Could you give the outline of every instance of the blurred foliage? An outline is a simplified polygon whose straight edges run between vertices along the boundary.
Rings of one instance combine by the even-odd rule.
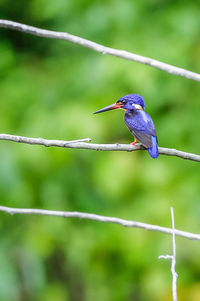
[[[0,89],[1,93],[0,116],[0,131],[5,133],[66,140],[90,137],[96,143],[131,142],[132,138],[123,121],[123,112],[117,111],[100,115],[91,115],[94,111],[113,102],[128,93],[138,93],[145,97],[147,108],[156,125],[160,145],[196,153],[200,153],[199,92],[199,83],[171,75],[143,65],[108,56],[103,56],[88,49],[62,41],[44,39],[1,28],[0,55]],[[1,213],[0,228],[1,239],[0,250],[0,300],[74,301],[109,300],[166,301],[171,299],[171,285],[170,262],[157,260],[159,255],[172,252],[171,237],[158,233],[153,233],[135,229],[126,229],[119,226],[92,222],[39,216],[8,216]],[[0,142],[0,186],[1,204],[7,206],[83,211],[135,220],[167,226],[171,225],[170,206],[174,207],[176,228],[199,233],[200,199],[200,167],[198,163],[162,156],[153,161],[146,152],[129,153],[123,152],[100,152],[81,150],[67,150]],[[42,0],[22,1],[0,0],[0,17],[48,29],[64,31],[113,47],[130,51],[198,72],[200,68],[200,30],[199,3],[195,0],[188,1],[90,0]],[[200,301],[200,264],[199,260],[200,242],[177,238],[177,258],[178,286],[180,300]]]

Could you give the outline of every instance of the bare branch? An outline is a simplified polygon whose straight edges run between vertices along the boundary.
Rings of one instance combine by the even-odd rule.
[[[8,28],[11,29],[46,38],[58,39],[68,41],[82,46],[93,50],[100,53],[114,56],[133,61],[153,67],[169,73],[175,75],[181,76],[186,78],[200,82],[200,74],[189,71],[185,69],[164,63],[160,61],[129,52],[127,51],[110,48],[83,38],[67,33],[63,32],[59,32],[41,29],[36,27],[31,26],[15,22],[8,20],[4,20],[0,19],[0,27]]]
[[[177,278],[178,276],[175,269],[176,263],[176,251],[175,234],[175,229],[174,214],[173,207],[171,207],[171,211],[172,227],[172,237],[173,251],[173,255],[171,260],[171,264],[172,280],[172,289],[173,301],[177,301],[178,300],[177,293]]]
[[[174,215],[173,207],[171,207],[171,211],[172,227],[172,239],[173,251],[173,255],[163,255],[159,256],[159,259],[169,259],[171,260],[171,264],[172,282],[172,291],[173,301],[177,301],[178,300],[177,293],[177,278],[178,276],[175,269],[176,263],[176,245],[175,238],[176,232],[175,228]]]
[[[86,138],[75,140],[66,141],[62,140],[51,140],[40,138],[35,138],[20,136],[5,134],[0,134],[0,140],[12,141],[15,142],[29,144],[38,145],[42,145],[46,147],[54,146],[59,147],[67,148],[69,143],[69,145],[78,143],[87,142],[85,141],[90,142],[91,140],[90,138]]]
[[[122,226],[127,227],[139,228],[152,231],[155,231],[167,234],[172,234],[173,230],[170,228],[163,227],[155,225],[139,222],[122,219],[121,218],[104,216],[90,213],[77,212],[65,211],[58,211],[50,210],[36,209],[14,208],[7,207],[3,206],[0,206],[0,211],[3,212],[13,215],[16,214],[24,214],[54,216],[68,218],[75,218],[91,220],[100,222],[107,223],[117,224]],[[200,240],[200,234],[196,234],[179,230],[174,230],[176,235],[178,236],[187,238],[193,240]]]
[[[37,145],[42,145],[48,147],[52,146],[65,148],[84,149],[102,151],[126,151],[130,152],[138,150],[145,150],[145,148],[141,145],[143,144],[137,144],[137,148],[136,148],[130,144],[121,144],[117,143],[113,144],[102,144],[86,143],[82,141],[91,141],[91,139],[89,138],[82,139],[70,141],[58,140],[50,140],[42,138],[35,138],[20,136],[5,134],[0,134],[0,140],[4,140],[9,141],[21,143]],[[159,147],[159,153],[163,155],[180,157],[180,158],[194,161],[199,162],[200,162],[200,155],[192,154],[193,153],[188,153],[174,149]]]

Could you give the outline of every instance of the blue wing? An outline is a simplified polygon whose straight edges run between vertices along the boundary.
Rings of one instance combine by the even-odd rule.
[[[151,118],[145,111],[141,110],[136,110],[138,111],[129,112],[125,113],[125,122],[127,126],[135,138],[139,141],[147,148],[151,148],[152,146],[152,136],[156,137],[156,132],[154,124]],[[157,142],[157,137],[156,140]]]

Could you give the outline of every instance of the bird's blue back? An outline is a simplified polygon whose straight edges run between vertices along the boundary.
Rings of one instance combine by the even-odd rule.
[[[159,154],[158,152],[157,141],[157,137],[155,127],[153,122],[151,118],[145,111],[141,110],[130,110],[125,113],[125,122],[127,126],[135,138],[143,144],[147,149],[152,158],[157,158]]]

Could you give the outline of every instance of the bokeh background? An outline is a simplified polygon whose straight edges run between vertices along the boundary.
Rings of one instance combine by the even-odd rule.
[[[123,121],[123,111],[115,111],[99,115],[91,114],[96,110],[115,101],[125,94],[136,93],[144,96],[148,113],[152,116],[156,126],[160,145],[200,154],[199,83],[171,75],[143,65],[113,57],[101,55],[90,50],[67,42],[36,37],[5,29],[0,29],[0,89],[1,93],[0,114],[0,129],[2,133],[67,140],[89,137],[96,143],[132,142],[132,138]],[[1,213],[0,222],[0,300],[13,301],[55,301],[129,300],[146,301],[171,300],[170,262],[158,260],[158,255],[172,252],[171,236],[138,229],[127,229],[116,225],[41,216],[11,216]],[[163,156],[154,161],[146,152],[99,152],[83,150],[69,150],[0,142],[0,194],[1,204],[6,206],[89,212],[167,226],[171,226],[170,206],[174,207],[176,228],[198,233],[200,229],[200,163]],[[197,0],[186,1],[94,0],[36,0],[26,1],[0,0],[0,17],[48,29],[64,31],[116,48],[130,51],[198,72],[200,68],[200,30],[199,5]],[[177,263],[179,300],[200,301],[200,243],[177,237]]]

